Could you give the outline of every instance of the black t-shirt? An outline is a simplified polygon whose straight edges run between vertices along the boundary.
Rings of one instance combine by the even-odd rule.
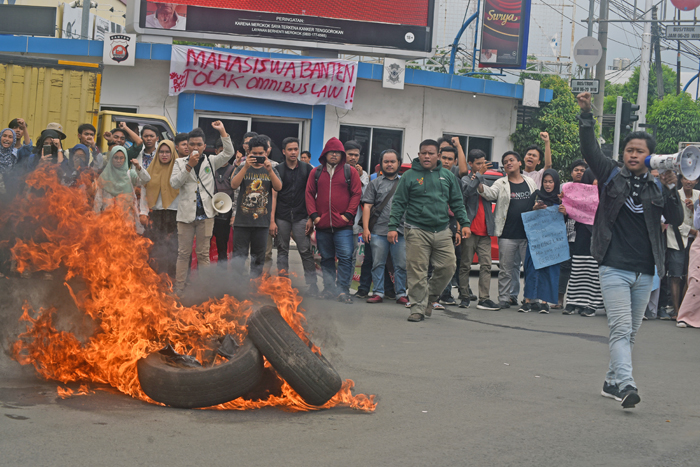
[[[635,191],[633,186],[632,194],[628,197],[624,206],[620,210],[612,229],[612,235],[610,243],[602,264],[619,269],[651,275],[655,274],[655,264],[652,247],[644,217],[643,209],[641,203],[635,203],[635,198],[639,201],[638,195]]]
[[[238,201],[235,217],[234,227],[269,227],[272,204],[272,183],[269,175],[265,167],[257,168],[250,167],[247,171],[239,188]],[[234,176],[242,170],[243,164],[234,171]]]
[[[276,167],[278,173],[282,182],[282,188],[278,194],[276,209],[276,218],[290,222],[294,222],[307,219],[308,215],[306,209],[305,198],[306,186],[312,167],[303,161],[299,161],[296,169],[290,169],[284,162]]]
[[[527,239],[521,215],[522,213],[531,211],[534,205],[534,197],[526,181],[524,180],[519,185],[509,181],[511,194],[509,205],[503,230],[500,238],[513,239]]]

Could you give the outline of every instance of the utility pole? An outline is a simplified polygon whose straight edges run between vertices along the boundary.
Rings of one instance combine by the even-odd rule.
[[[664,96],[664,89],[663,74],[660,50],[660,38],[658,22],[655,21],[652,25],[653,38],[654,44],[655,64],[655,68],[657,84],[657,95],[660,101]],[[652,10],[652,18],[657,21],[657,8],[655,5]]]
[[[639,114],[639,119],[635,126],[635,130],[641,124],[646,123],[647,101],[648,93],[648,84],[650,67],[651,51],[651,22],[645,22],[642,38],[642,44],[640,74],[637,103],[640,107]],[[651,21],[651,12],[653,5],[653,0],[645,0],[645,20]]]
[[[81,33],[80,38],[85,40],[90,39],[89,34],[89,16],[90,12],[91,0],[82,0],[82,12]]]
[[[600,0],[600,12],[599,17],[600,21],[598,27],[598,41],[600,42],[602,49],[601,59],[596,66],[596,79],[599,80],[599,93],[594,96],[594,115],[598,120],[602,127],[602,120],[604,107],[605,83],[607,52],[608,26],[608,0]]]
[[[587,36],[590,37],[593,35],[593,26],[594,18],[595,0],[589,0],[589,10],[588,21]],[[585,72],[585,79],[591,79],[591,69],[586,67]],[[572,45],[573,43],[573,32],[572,34]],[[573,58],[573,48],[572,50],[572,60]],[[599,26],[600,29],[600,23]]]
[[[681,91],[681,48],[681,43],[680,39],[677,43],[677,64],[676,62],[677,81],[676,83],[677,93],[675,94],[679,95]],[[678,10],[678,20],[680,25],[680,10]]]

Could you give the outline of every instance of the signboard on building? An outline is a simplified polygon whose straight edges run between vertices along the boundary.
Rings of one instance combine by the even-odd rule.
[[[572,79],[571,86],[572,92],[576,94],[584,92],[588,92],[592,94],[599,94],[599,80],[595,79],[588,79],[590,80],[582,79]]]
[[[169,36],[178,39],[191,39],[238,43],[250,46],[266,46],[301,49],[327,49],[341,52],[416,58],[432,57],[436,30],[433,26],[437,0],[411,0],[398,3],[393,0],[338,0],[330,2],[323,0],[177,0],[173,3],[161,3],[148,0],[128,2],[127,29],[142,34]]]
[[[700,25],[667,25],[666,28],[666,40],[700,40]]]
[[[103,61],[105,65],[131,66],[135,66],[136,42],[136,36],[131,34],[106,34],[104,39],[103,54]]]
[[[186,91],[208,92],[313,105],[332,105],[346,109],[351,109],[354,101],[358,62],[337,59],[267,58],[250,56],[197,47],[172,45],[169,80],[169,95],[174,96]]]
[[[383,68],[383,87],[393,89],[404,89],[406,65],[405,60],[388,58],[385,58]]]
[[[483,10],[483,20],[479,66],[491,68],[510,68],[525,69],[527,62],[527,48],[530,18],[530,0],[485,0]]]

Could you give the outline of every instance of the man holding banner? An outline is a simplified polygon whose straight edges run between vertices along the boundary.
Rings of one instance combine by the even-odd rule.
[[[660,225],[662,214],[669,224],[679,226],[683,221],[683,210],[677,191],[669,188],[677,182],[677,176],[671,170],[661,174],[659,183],[649,175],[644,159],[655,151],[656,142],[652,136],[643,131],[633,132],[622,141],[624,166],[620,168],[615,161],[607,158],[601,151],[594,132],[595,124],[591,111],[591,94],[586,92],[578,95],[577,100],[580,107],[579,126],[582,154],[599,182],[599,207],[596,212],[591,245],[591,253],[599,264],[599,273],[610,333],[609,341],[610,361],[602,392],[603,396],[622,401],[622,408],[633,408],[641,400],[632,373],[632,347],[651,293],[653,277],[656,268],[660,276],[665,275],[665,260]]]

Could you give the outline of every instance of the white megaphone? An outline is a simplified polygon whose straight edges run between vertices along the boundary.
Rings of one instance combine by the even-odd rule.
[[[230,211],[232,207],[232,201],[229,195],[223,192],[219,192],[214,195],[212,199],[213,209],[218,213],[222,214],[226,213]]]
[[[687,180],[695,180],[700,178],[700,148],[689,145],[679,152],[674,154],[664,155],[659,155],[655,154],[648,156],[645,160],[645,165],[650,168],[659,170],[660,173],[670,170],[678,172],[684,176]]]

